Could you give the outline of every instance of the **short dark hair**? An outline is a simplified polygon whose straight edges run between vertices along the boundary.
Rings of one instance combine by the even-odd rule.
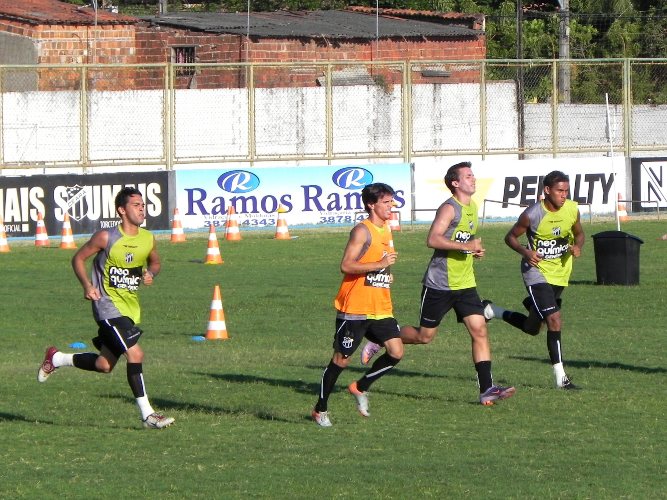
[[[471,168],[471,162],[467,161],[455,164],[449,167],[444,178],[445,183],[451,192],[454,193],[455,189],[452,184],[455,181],[459,181],[459,170],[463,168]]]
[[[366,212],[370,212],[368,205],[376,203],[379,199],[381,197],[388,194],[389,195],[394,196],[395,192],[393,188],[387,184],[381,183],[374,183],[365,186],[362,190],[361,195],[364,208]]]
[[[137,189],[133,187],[126,186],[120,190],[116,196],[115,201],[115,207],[117,212],[119,207],[124,207],[129,201],[129,197],[137,195],[142,196],[142,193]]]
[[[546,175],[543,179],[543,186],[553,187],[556,184],[562,182],[569,182],[569,176],[564,173],[560,171],[552,171]]]

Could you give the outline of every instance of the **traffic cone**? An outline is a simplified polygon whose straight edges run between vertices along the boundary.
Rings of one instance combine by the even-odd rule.
[[[204,264],[222,264],[223,260],[220,253],[219,246],[215,230],[215,226],[211,223],[209,231],[208,247],[207,252],[206,258]]]
[[[35,242],[35,246],[41,247],[42,246],[49,246],[49,241],[47,232],[43,218],[42,213],[38,211],[38,217],[36,229]]]
[[[401,231],[400,222],[400,215],[398,211],[392,211],[390,216],[389,225],[392,231]]]
[[[225,236],[227,241],[236,241],[241,240],[241,235],[239,230],[238,215],[235,211],[234,207],[230,206],[227,212],[226,230],[226,234]]]
[[[180,216],[178,208],[173,209],[173,216],[171,237],[170,241],[173,243],[181,242],[185,242],[186,238],[184,233]]]
[[[289,233],[287,223],[284,214],[288,211],[281,205],[278,210],[278,216],[276,228],[275,239],[287,240],[291,239]]]
[[[620,193],[618,193],[618,217],[619,221],[628,221],[630,218],[626,210],[626,208],[625,203],[621,203],[622,198]]]
[[[74,241],[73,234],[68,213],[64,213],[64,218],[61,235],[60,249],[75,249],[76,245]]]
[[[4,222],[1,216],[0,219],[0,253],[6,253],[10,252],[10,248],[7,240]]]
[[[229,338],[226,327],[224,312],[221,299],[221,294],[219,285],[215,285],[213,297],[211,304],[209,320],[206,335],[206,340],[224,340]]]

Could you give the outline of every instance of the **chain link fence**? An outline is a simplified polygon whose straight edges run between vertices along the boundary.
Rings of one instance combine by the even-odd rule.
[[[202,163],[397,158],[407,161],[420,156],[512,154],[520,158],[617,153],[631,156],[634,151],[667,152],[667,60],[614,59],[610,60],[434,61],[378,63],[337,62],[242,64],[182,64],[79,66],[0,66],[0,168],[75,167],[157,164],[170,169],[181,164]]]

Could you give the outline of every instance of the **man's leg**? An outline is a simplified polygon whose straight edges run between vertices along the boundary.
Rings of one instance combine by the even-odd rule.
[[[495,400],[504,399],[512,396],[515,392],[515,387],[503,387],[494,385],[491,366],[491,350],[485,318],[481,315],[473,314],[462,319],[470,335],[471,339],[472,356],[478,380],[480,399],[480,403],[484,405],[493,405]]]
[[[125,353],[127,360],[127,380],[141,414],[141,417],[144,427],[149,428],[160,429],[169,426],[174,422],[174,418],[170,417],[166,417],[155,411],[150,403],[146,393],[143,372],[143,359],[144,355],[142,350],[138,344],[134,344]]]

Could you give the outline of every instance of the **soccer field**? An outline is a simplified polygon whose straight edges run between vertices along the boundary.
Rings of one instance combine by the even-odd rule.
[[[202,265],[207,245],[206,234],[188,234],[188,242],[173,244],[163,235],[158,241],[163,267],[153,286],[142,289],[144,370],[148,394],[155,408],[177,419],[172,427],[159,431],[144,430],[126,379],[124,360],[110,376],[62,367],[42,385],[35,378],[46,347],[52,344],[68,352],[71,342],[89,343],[96,330],[89,306],[69,265],[72,250],[34,247],[30,242],[10,242],[12,252],[0,255],[0,344],[3,357],[0,367],[0,498],[492,498],[664,498],[667,467],[664,410],[666,367],[664,346],[667,303],[666,242],[655,239],[667,231],[663,221],[631,221],[621,229],[642,238],[640,286],[598,286],[596,281],[592,234],[615,228],[615,224],[584,221],[587,241],[563,298],[563,353],[568,373],[583,390],[571,393],[554,389],[544,333],[532,338],[495,319],[490,324],[495,383],[516,385],[517,395],[490,408],[479,405],[468,334],[449,314],[432,345],[408,347],[398,368],[371,388],[371,418],[358,416],[353,398],[343,389],[364,371],[357,358],[341,376],[328,405],[334,427],[321,429],[309,419],[322,371],[330,359],[334,323],[333,298],[340,282],[339,265],[348,229],[289,230],[296,239],[278,242],[270,232],[242,232],[242,241],[228,242],[219,234],[223,265]],[[479,294],[509,308],[520,308],[525,293],[518,269],[520,259],[502,241],[509,224],[486,224],[480,231],[487,255],[475,265]],[[401,324],[417,323],[421,277],[431,252],[425,247],[426,226],[405,227],[393,237],[400,258],[393,269],[395,315]],[[229,340],[196,342],[191,337],[205,334],[214,285],[220,285]]]

